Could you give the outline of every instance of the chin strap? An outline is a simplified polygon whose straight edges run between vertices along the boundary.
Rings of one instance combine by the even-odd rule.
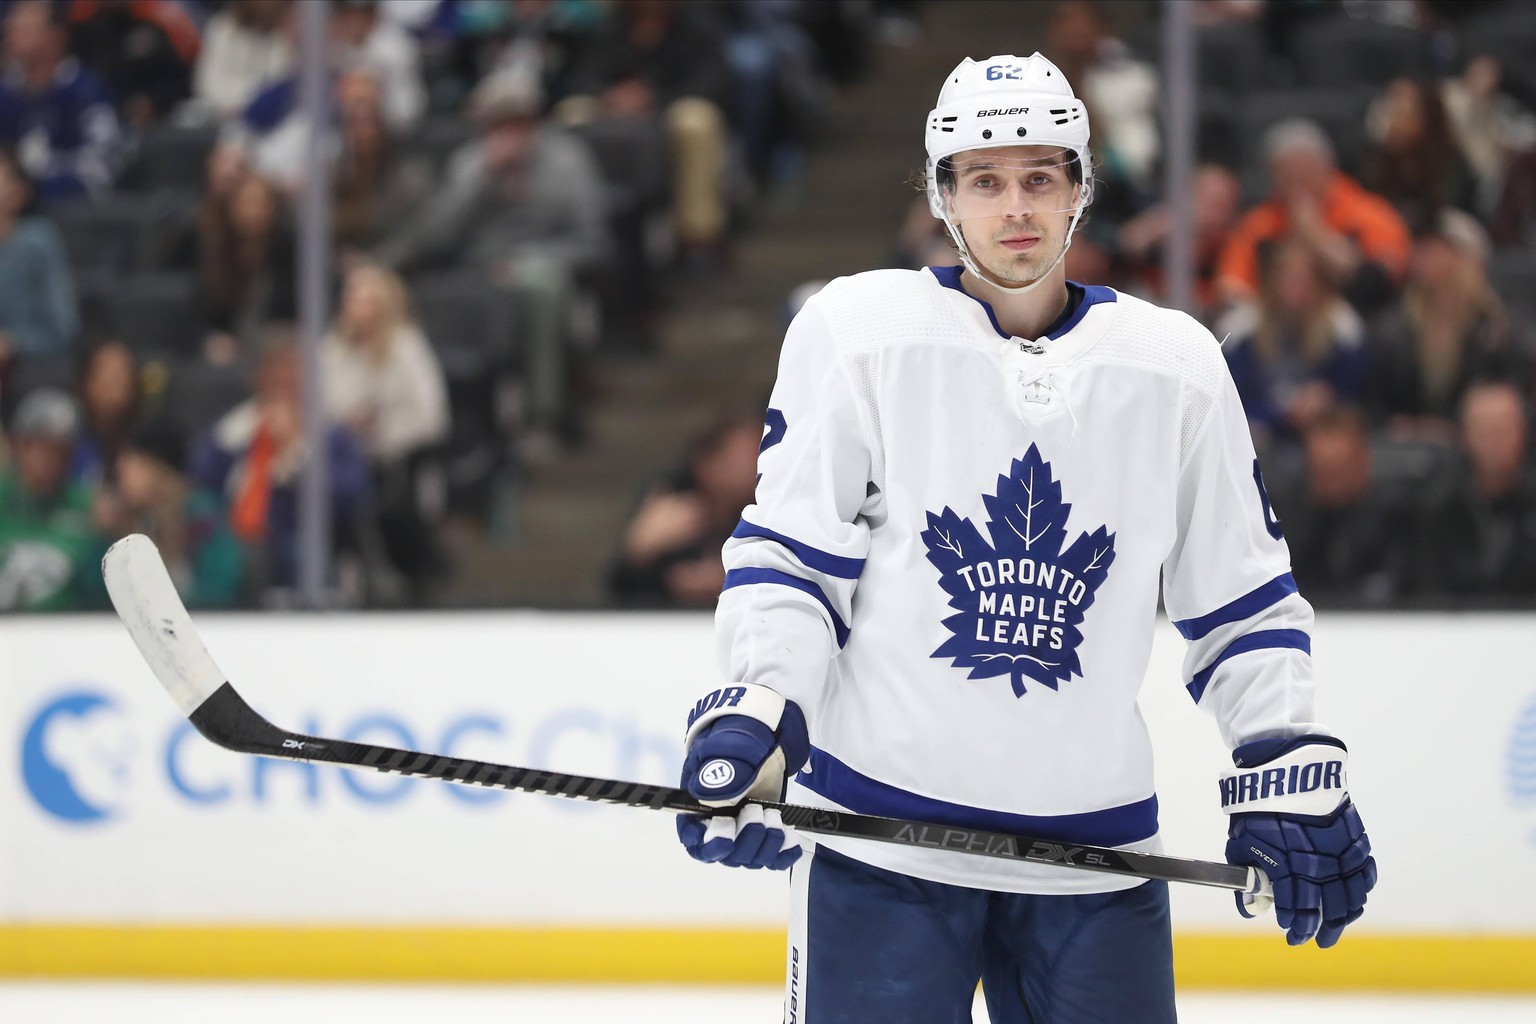
[[[977,279],[1002,292],[1021,295],[1027,293],[1044,282],[1064,259],[1071,246],[1077,225],[1086,207],[1086,202],[1080,201],[1075,210],[1066,235],[1066,239],[1060,251],[1049,267],[1034,280],[1024,285],[1011,285],[1001,284],[982,272],[971,253],[959,227],[945,215],[943,221],[957,247],[959,257],[964,268],[970,271]]]

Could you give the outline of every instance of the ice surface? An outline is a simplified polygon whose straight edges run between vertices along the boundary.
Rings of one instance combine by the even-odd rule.
[[[210,1024],[270,1024],[273,1019],[310,1017],[387,1024],[441,1021],[453,1024],[660,1024],[692,1019],[722,1019],[769,1024],[780,1019],[780,991],[768,988],[697,988],[606,986],[407,986],[100,983],[91,982],[0,982],[0,1019],[10,1024]],[[1536,998],[1453,997],[1192,993],[1180,998],[1180,1024],[1277,1024],[1305,1020],[1312,1024],[1442,1024],[1448,1020],[1482,1024],[1533,1024],[1536,1020]],[[976,1024],[987,1021],[978,1001]]]

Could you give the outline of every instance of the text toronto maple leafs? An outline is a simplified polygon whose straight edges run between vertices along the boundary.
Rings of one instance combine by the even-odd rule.
[[[1013,462],[1008,475],[998,477],[997,493],[983,496],[991,544],[969,518],[962,518],[949,507],[927,516],[929,528],[922,533],[930,561],[940,570],[940,583],[957,612],[942,621],[952,634],[931,656],[951,658],[956,668],[969,668],[969,679],[1009,676],[1015,695],[1023,696],[1026,677],[1054,689],[1082,671],[1077,649],[1082,640],[1080,625],[1114,558],[1114,536],[1105,525],[1081,535],[1068,547],[1066,522],[1072,506],[1062,499],[1062,485],[1053,479],[1049,464],[1033,444],[1023,458]]]

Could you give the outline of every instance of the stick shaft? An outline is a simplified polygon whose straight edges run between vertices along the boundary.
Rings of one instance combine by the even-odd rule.
[[[331,764],[462,784],[673,812],[705,815],[719,813],[678,788],[515,766],[287,732],[276,727],[251,708],[231,685],[225,682],[188,717],[206,738],[223,747],[254,755]],[[764,801],[762,806],[779,810],[786,824],[808,833],[866,840],[1245,891],[1257,884],[1246,867],[1125,851],[955,825],[913,821]]]

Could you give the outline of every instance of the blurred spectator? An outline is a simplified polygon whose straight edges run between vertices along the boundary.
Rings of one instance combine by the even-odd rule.
[[[141,128],[158,120],[191,95],[191,72],[199,46],[199,28],[182,6],[169,0],[70,0],[68,11],[71,50],[81,63],[102,75],[116,100],[121,117],[130,124]]]
[[[238,140],[226,139],[217,143],[209,152],[203,168],[204,175],[201,188],[195,191],[197,205],[194,217],[179,223],[165,225],[165,250],[168,268],[190,271],[197,269],[201,260],[204,233],[211,229],[211,221],[217,211],[226,210],[233,189],[251,168],[245,148]]]
[[[1473,383],[1490,379],[1510,381],[1522,389],[1529,388],[1534,368],[1530,343],[1504,309],[1484,273],[1489,251],[1488,236],[1471,216],[1459,210],[1444,209],[1417,242],[1403,299],[1380,317],[1371,330],[1373,351],[1367,391],[1370,409],[1399,439],[1444,440],[1453,438],[1464,393]]]
[[[489,281],[514,292],[520,311],[529,382],[529,417],[539,431],[553,434],[566,425],[566,325],[576,273],[602,262],[609,248],[603,183],[587,147],[563,131],[540,122],[541,98],[536,81],[519,72],[501,72],[482,83],[474,94],[472,110],[480,125],[480,136],[453,154],[442,187],[411,224],[375,251],[375,258],[387,267],[404,268],[444,259],[485,272]]]
[[[1489,222],[1494,243],[1501,247],[1512,247],[1524,245],[1536,245],[1536,149],[1518,155],[1511,161],[1503,185],[1503,189]]]
[[[654,315],[663,292],[662,279],[667,255],[660,251],[658,230],[668,222],[674,180],[666,130],[648,87],[636,77],[628,77],[607,87],[596,102],[577,96],[561,105],[574,135],[589,149],[603,178],[607,203],[606,221],[612,246],[604,267],[586,278],[601,300],[605,343],[646,351],[653,343]]]
[[[1463,397],[1461,409],[1461,446],[1464,457],[1464,472],[1448,500],[1433,509],[1429,557],[1441,589],[1464,595],[1536,596],[1536,484],[1532,477],[1529,443],[1529,414],[1519,390],[1506,383],[1475,384]]]
[[[291,320],[296,314],[294,246],[286,209],[280,194],[265,178],[251,170],[232,170],[223,162],[234,158],[216,155],[217,165],[210,165],[210,174],[232,174],[232,181],[222,182],[205,198],[199,215],[198,264],[203,311],[211,332],[205,352],[211,362],[222,363],[233,361],[265,325],[275,320]]]
[[[70,479],[69,467],[78,421],[74,407],[66,393],[42,388],[23,398],[11,425],[12,461],[0,471],[0,611],[29,610],[70,610],[84,607],[89,601],[101,551],[93,527],[92,494],[85,485]]]
[[[110,481],[118,453],[127,437],[138,427],[143,401],[143,391],[138,360],[130,349],[121,340],[109,339],[89,347],[81,362],[78,380],[78,395],[83,414],[83,428],[77,436],[71,467],[72,477],[94,485]]]
[[[397,274],[378,267],[363,264],[347,273],[336,324],[324,341],[321,364],[327,411],[336,422],[347,425],[360,440],[372,464],[380,535],[390,562],[407,578],[417,595],[441,568],[441,552],[418,502],[413,458],[447,437],[450,426],[446,385],[441,367],[420,328],[408,316],[406,289]]]
[[[1095,172],[1110,180],[1128,182],[1136,192],[1146,194],[1156,187],[1155,173],[1159,156],[1158,106],[1162,99],[1155,68],[1133,56],[1127,46],[1113,35],[1103,12],[1094,4],[1075,0],[1056,5],[1047,28],[1048,53],[1088,108],[1094,136],[1094,153],[1104,164]]]
[[[1201,317],[1209,321],[1220,309],[1216,277],[1217,261],[1240,213],[1241,185],[1236,175],[1228,168],[1215,164],[1202,164],[1197,169],[1193,180],[1194,246],[1196,299]],[[1159,203],[1123,224],[1118,233],[1118,254],[1133,284],[1154,300],[1166,299],[1163,276],[1163,250],[1169,233],[1171,217],[1167,204]]]
[[[1367,191],[1335,167],[1332,143],[1314,122],[1296,119],[1275,124],[1266,135],[1265,150],[1274,182],[1270,198],[1244,214],[1220,255],[1217,271],[1218,287],[1229,302],[1252,297],[1259,285],[1259,248],[1267,242],[1294,240],[1305,246],[1357,307],[1373,311],[1388,299],[1404,275],[1411,246],[1410,233],[1389,202]]]
[[[1257,26],[1264,45],[1262,57],[1263,78],[1279,86],[1295,85],[1299,77],[1300,66],[1311,56],[1298,43],[1299,30],[1309,23],[1333,15],[1341,4],[1328,0],[1194,0],[1189,6],[1196,26],[1207,27],[1237,23],[1252,23]],[[1401,9],[1421,5],[1421,0],[1410,0],[1406,4],[1387,3],[1379,6],[1391,10],[1391,15],[1400,19],[1414,17],[1414,12]]]
[[[1400,78],[1390,83],[1384,93],[1371,105],[1366,128],[1375,145],[1366,158],[1362,177],[1364,186],[1391,202],[1411,228],[1423,228],[1441,209],[1450,206],[1471,207],[1473,199],[1469,171],[1463,161],[1439,93],[1428,81]]]
[[[1063,260],[1068,280],[1088,284],[1113,284],[1115,270],[1113,261],[1118,216],[1088,217],[1080,219],[1081,230],[1076,232]]]
[[[885,15],[915,20],[915,12],[924,0],[877,0],[875,4],[845,3],[796,4],[795,16],[817,48],[822,69],[835,84],[846,85],[857,81],[869,71],[873,51],[883,29],[893,24]],[[891,41],[900,46],[900,38]],[[898,37],[903,29],[896,27]]]
[[[800,169],[811,130],[827,104],[827,85],[817,70],[818,55],[815,44],[801,24],[802,11],[794,4],[736,0],[721,6],[729,24],[725,54],[733,82],[730,111],[750,171],[760,183],[782,183],[793,177]],[[882,11],[882,26],[889,24],[899,33],[903,24],[920,35],[920,28],[903,19],[904,11]]]
[[[1502,90],[1504,71],[1498,59],[1486,54],[1472,57],[1461,75],[1442,79],[1440,86],[1442,100],[1460,150],[1475,179],[1475,209],[1484,215],[1492,208],[1503,190],[1507,166],[1512,154],[1531,150],[1536,144],[1536,117]]]
[[[227,121],[240,114],[262,88],[288,77],[295,64],[294,48],[285,26],[291,7],[291,0],[233,0],[211,17],[205,28],[203,43],[194,72],[194,95],[218,120]]]
[[[1259,302],[1236,308],[1218,323],[1215,334],[1226,338],[1222,349],[1258,443],[1304,432],[1312,421],[1341,405],[1353,405],[1360,400],[1366,367],[1363,326],[1357,313],[1342,299],[1305,244],[1291,241],[1270,252],[1264,263]]]
[[[507,0],[503,2],[477,1],[439,8],[439,22],[446,20],[453,40],[453,53],[446,58],[444,72],[434,75],[430,85],[435,106],[457,108],[476,83],[501,71],[517,70],[532,75],[543,85],[546,95],[559,99],[568,94],[574,62],[608,14],[606,0]]]
[[[236,186],[251,169],[246,148],[234,141],[222,140],[210,151],[205,168],[205,184],[201,194],[202,200],[220,203],[228,201]]]
[[[259,591],[270,587],[287,588],[296,585],[298,562],[298,478],[304,462],[300,353],[288,326],[269,329],[257,371],[254,396],[222,417],[195,447],[188,466],[193,484],[223,496],[229,502],[229,526],[247,550],[247,564]],[[346,429],[334,424],[326,431],[333,542],[337,551],[356,552],[359,548],[358,527],[369,497],[369,468],[361,447]]]
[[[442,0],[388,0],[380,6],[380,14],[384,19],[401,28],[414,33],[422,33],[430,30],[438,18],[444,5]]]
[[[409,155],[401,144],[400,136],[385,123],[378,84],[365,72],[350,72],[337,79],[336,94],[340,118],[340,145],[334,172],[333,231],[337,246],[347,249],[367,249],[383,241],[391,228],[409,221],[433,187],[432,169],[426,160]]]
[[[14,154],[0,148],[0,365],[12,357],[59,355],[70,352],[81,326],[74,281],[62,236],[53,222],[34,213],[32,182]]]
[[[1397,499],[1388,488],[1375,485],[1371,444],[1363,417],[1355,410],[1333,409],[1311,422],[1304,432],[1305,483],[1299,504],[1282,512],[1282,525],[1292,552],[1292,570],[1299,586],[1314,598],[1355,607],[1384,605],[1403,596],[1412,583],[1414,560],[1414,518],[1411,505]]]
[[[357,97],[334,95],[339,75],[355,93],[358,78],[371,79],[372,99],[390,133],[402,136],[414,127],[426,106],[414,38],[394,22],[379,19],[375,0],[346,0],[331,3],[329,58],[334,72],[325,115],[322,148],[328,158],[335,154],[336,114],[341,104]],[[307,111],[301,108],[299,76],[291,75],[265,85],[255,93],[227,134],[247,148],[253,167],[286,192],[295,193],[303,183],[313,125]]]
[[[715,13],[708,4],[673,4],[663,0],[627,0],[591,42],[573,74],[573,89],[579,94],[562,101],[555,114],[569,124],[584,124],[601,118],[660,119],[664,125],[672,160],[672,212],[679,251],[686,264],[707,268],[718,259],[728,224],[726,173],[730,142],[724,111],[729,101],[730,77],[724,60],[725,40]]]
[[[1265,0],[1196,0],[1190,6],[1192,20],[1197,27],[1205,28],[1232,23],[1243,23],[1255,21],[1259,18],[1265,6]]]
[[[911,200],[896,240],[891,265],[905,269],[919,269],[929,266],[959,266],[958,254],[943,223],[932,215],[926,195],[918,195]]]
[[[47,2],[29,0],[13,5],[5,17],[5,70],[0,86],[0,145],[11,146],[35,183],[40,198],[48,202],[109,192],[120,167],[122,140],[110,93],[97,74],[67,55],[67,32],[61,18]]]
[[[426,95],[422,78],[417,44],[411,34],[395,22],[380,17],[378,0],[333,0],[330,13],[331,55],[336,71],[362,71],[379,83],[384,121],[394,133],[407,133],[419,120],[426,107]]]
[[[713,606],[724,584],[721,548],[739,522],[743,508],[753,501],[757,475],[757,458],[764,430],[759,418],[735,417],[723,422],[695,442],[683,470],[647,493],[626,531],[620,555],[610,570],[609,587],[615,599],[630,605]]]
[[[164,419],[150,419],[135,427],[116,455],[112,477],[116,481],[97,517],[97,525],[109,542],[133,532],[147,534],[158,548],[184,603],[191,608],[230,607],[241,601],[244,576],[244,553],[229,527],[225,509],[218,495],[193,485],[185,473],[186,441],[177,424]]]

